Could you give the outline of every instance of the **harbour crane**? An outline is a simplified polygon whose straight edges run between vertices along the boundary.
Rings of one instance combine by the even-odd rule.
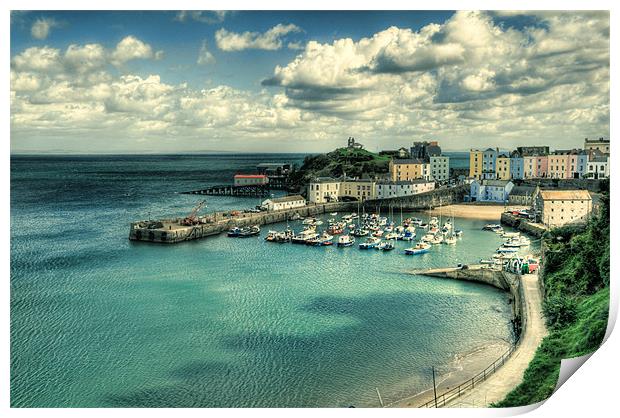
[[[197,224],[198,222],[197,217],[197,213],[205,206],[206,202],[206,200],[202,200],[193,208],[189,215],[182,220],[180,224],[188,226]]]

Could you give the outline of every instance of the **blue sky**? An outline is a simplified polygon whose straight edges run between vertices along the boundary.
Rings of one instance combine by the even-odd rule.
[[[331,149],[353,134],[372,149],[393,148],[421,139],[437,139],[448,149],[461,150],[493,143],[502,148],[543,140],[553,147],[577,146],[586,136],[609,136],[609,18],[607,13],[513,13],[432,11],[274,12],[57,12],[13,12],[11,21],[11,143],[13,152],[178,152],[207,150],[322,151]]]

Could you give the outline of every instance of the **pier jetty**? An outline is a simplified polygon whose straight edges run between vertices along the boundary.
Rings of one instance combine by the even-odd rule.
[[[225,232],[234,227],[242,227],[256,225],[265,225],[289,220],[297,215],[301,217],[315,216],[327,213],[342,211],[354,211],[357,207],[357,203],[345,202],[331,203],[312,205],[290,209],[255,213],[239,213],[233,216],[228,212],[217,212],[205,216],[192,218],[188,223],[188,218],[180,218],[156,220],[143,220],[130,223],[129,239],[133,241],[140,241],[170,244],[209,237]]]
[[[182,194],[195,194],[199,195],[222,196],[253,197],[268,197],[272,188],[267,184],[262,185],[256,184],[254,185],[245,185],[241,186],[233,185],[219,185],[213,186],[203,189],[179,192]]]

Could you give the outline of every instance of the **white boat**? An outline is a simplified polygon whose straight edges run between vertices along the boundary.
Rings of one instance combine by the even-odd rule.
[[[456,236],[448,236],[443,239],[443,243],[446,244],[454,245],[457,243],[457,239]]]
[[[518,249],[513,247],[506,247],[502,246],[497,249],[497,253],[511,253],[518,252]]]
[[[370,237],[366,239],[366,241],[359,244],[359,248],[362,249],[368,249],[377,247],[381,242],[382,241],[378,238],[374,237]]]
[[[394,249],[395,247],[393,243],[392,242],[384,241],[386,242],[381,242],[376,248],[383,251],[390,251]]]
[[[513,238],[518,237],[520,236],[520,232],[505,232],[500,236],[503,238]]]
[[[413,255],[427,253],[431,247],[431,245],[426,243],[418,243],[413,247],[405,249],[405,254],[409,255]]]
[[[443,243],[444,239],[442,235],[437,235],[429,242],[432,244],[439,244]]]
[[[502,246],[510,248],[512,247],[516,248],[521,247],[528,246],[530,245],[530,241],[528,238],[524,237],[516,237],[518,238],[513,238],[505,242]]]
[[[305,219],[302,222],[303,225],[311,225],[315,224],[316,220],[317,219],[313,218],[310,217]]]
[[[428,233],[430,234],[425,234],[421,239],[422,242],[430,242],[435,238],[434,234],[432,234]]]
[[[334,212],[329,214],[332,216],[336,216],[339,214],[336,212]]]
[[[386,234],[384,238],[387,240],[397,240],[399,238],[399,234],[395,232],[391,232],[387,234]]]
[[[355,241],[355,238],[349,235],[343,235],[338,238],[337,246],[340,247],[348,247],[354,245]]]

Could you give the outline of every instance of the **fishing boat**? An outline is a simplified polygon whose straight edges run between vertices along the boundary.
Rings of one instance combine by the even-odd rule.
[[[505,232],[500,236],[503,238],[513,238],[518,237],[520,236],[520,232]]]
[[[241,228],[237,227],[233,227],[235,228],[230,229],[227,234],[228,237],[238,237],[241,231]]]
[[[385,241],[378,245],[376,248],[383,251],[390,251],[394,249],[395,247],[393,243],[391,242]]]
[[[242,228],[238,236],[240,238],[247,238],[261,234],[260,233],[260,228],[258,225],[254,225],[254,226]]]
[[[497,224],[487,224],[481,229],[485,230],[492,231],[499,229],[503,229],[501,225]]]
[[[302,221],[303,226],[304,225],[311,225],[315,224],[316,220],[316,218],[310,217],[306,218]]]
[[[265,238],[265,241],[271,242],[275,242],[278,232],[273,230],[269,230]]]
[[[431,245],[426,243],[418,243],[413,247],[405,249],[405,254],[410,255],[415,255],[420,254],[427,253],[431,247]]]
[[[339,234],[343,233],[343,227],[339,224],[334,224],[329,227],[327,231],[331,234]]]
[[[292,237],[291,241],[292,243],[301,244],[306,244],[307,241],[318,237],[319,236],[314,229],[309,229],[303,231],[299,234]]]
[[[359,244],[359,248],[362,249],[369,249],[377,247],[381,242],[382,241],[378,238],[374,237],[368,237],[365,241]]]
[[[334,212],[329,214],[332,216],[336,216],[339,214],[336,212]]]
[[[372,233],[372,236],[377,237],[382,237],[384,233],[384,231],[380,229],[378,229]]]
[[[455,231],[454,232],[457,237],[462,237],[463,233],[463,231],[459,229],[455,229]]]
[[[511,253],[518,252],[518,249],[513,247],[506,247],[502,246],[497,249],[497,253]]]
[[[355,238],[349,235],[341,235],[338,239],[337,246],[340,247],[349,247],[355,244]]]

